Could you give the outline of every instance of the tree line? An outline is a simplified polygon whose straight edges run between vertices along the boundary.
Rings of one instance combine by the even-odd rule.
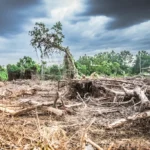
[[[140,73],[149,71],[150,63],[150,54],[146,51],[140,51],[135,55],[130,52],[131,51],[123,50],[125,51],[117,52],[113,51],[109,52],[101,52],[93,56],[83,55],[85,56],[80,56],[78,60],[75,61],[75,65],[77,69],[80,76],[84,75],[89,76],[94,72],[95,72],[99,75],[116,76],[129,76],[136,75]],[[19,60],[16,64],[8,64],[6,68],[2,66],[0,66],[0,80],[4,81],[8,80],[19,79],[17,78],[24,79],[30,79],[33,74],[39,76],[44,69],[45,78],[44,76],[45,81],[49,79],[54,80],[58,80],[62,79],[64,74],[66,71],[65,65],[57,65],[57,64],[50,66],[46,66],[46,62],[42,64],[43,68],[42,66],[41,68],[41,64],[36,63],[32,58],[25,56]]]
[[[149,53],[146,51],[140,51],[135,55],[130,52],[131,51],[123,50],[125,51],[117,52],[113,51],[109,52],[101,52],[93,56],[88,56],[86,55],[82,56],[76,61],[77,67],[80,73],[82,73],[86,75],[89,75],[95,72],[99,74],[102,74],[110,76],[127,76],[136,75],[143,72],[147,72],[149,67],[150,67],[150,53]]]

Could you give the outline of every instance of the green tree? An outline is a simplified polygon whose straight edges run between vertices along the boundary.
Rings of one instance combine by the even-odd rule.
[[[144,51],[139,51],[137,55],[136,56],[136,57],[133,68],[132,69],[132,73],[135,74],[139,74],[140,73],[142,68],[150,67],[150,54],[148,52]]]
[[[90,56],[85,55],[81,57],[77,60],[78,66],[81,66],[77,68],[83,73],[83,71],[87,75],[89,75],[94,72],[99,73],[97,74],[115,75],[119,75],[130,74],[131,72],[132,65],[133,59],[133,55],[128,51],[122,51],[119,53],[114,52],[116,51],[113,51],[109,52],[101,52],[97,54],[92,57],[93,56],[88,57]],[[83,70],[82,65],[87,69],[85,70],[87,71]]]
[[[77,66],[79,67],[77,67],[82,74],[89,75],[93,72],[92,59],[94,57],[92,57],[85,55],[83,56],[82,56],[78,59],[77,63],[78,65]]]

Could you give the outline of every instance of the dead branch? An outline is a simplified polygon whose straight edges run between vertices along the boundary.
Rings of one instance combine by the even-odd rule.
[[[150,106],[150,102],[145,94],[145,89],[143,89],[138,86],[136,86],[135,89],[131,90],[129,90],[124,87],[122,87],[126,94],[130,96],[133,96],[138,97],[138,98],[141,102],[141,106],[140,111],[144,110],[145,108],[149,108]]]
[[[103,88],[108,92],[116,95],[125,96],[125,92],[113,90],[114,89],[110,89],[104,86],[100,86]]]
[[[8,114],[11,116],[18,116],[33,110],[39,107],[43,107],[41,105],[39,106],[34,106],[20,110],[16,112],[10,113]]]
[[[88,107],[87,106],[83,99],[77,91],[77,99],[83,102],[84,106],[84,109]]]
[[[119,127],[127,123],[127,122],[134,121],[138,119],[142,119],[149,118],[150,116],[150,111],[146,111],[146,112],[139,113],[132,116],[130,116],[125,119],[126,118],[120,119],[107,126],[107,129],[111,129]]]
[[[32,88],[25,90],[26,89],[22,89],[17,91],[12,91],[7,89],[11,94],[7,97],[9,98],[13,98],[18,97],[24,95],[32,95],[36,93],[36,90],[33,88]]]
[[[65,112],[65,111],[51,107],[42,107],[42,110],[46,112],[48,112],[54,114],[58,116],[63,116]]]
[[[105,150],[102,148],[90,139],[88,138],[87,137],[86,142],[89,143],[98,150]]]
[[[19,99],[20,105],[28,104],[31,105],[36,105],[49,106],[53,105],[53,101],[49,102],[40,102],[40,100],[36,101],[38,100],[28,99]]]
[[[150,107],[150,102],[145,94],[145,91],[140,88],[141,87],[136,87],[134,91],[135,93],[141,101],[142,102],[141,105],[140,111],[144,110],[146,108]]]
[[[0,111],[8,113],[15,113],[15,111],[11,109],[7,108],[8,107],[1,104],[0,109]]]
[[[78,104],[66,105],[64,106],[67,108],[72,108],[76,107],[81,106],[84,104],[82,103],[76,103]]]

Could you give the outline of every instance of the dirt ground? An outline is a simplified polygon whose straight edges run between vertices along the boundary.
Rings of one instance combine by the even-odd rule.
[[[73,98],[67,98],[70,96],[63,97],[64,106],[63,106],[58,102],[56,107],[63,111],[63,115],[59,115],[50,112],[44,111],[45,105],[42,109],[38,107],[19,115],[11,115],[15,112],[31,107],[31,102],[46,103],[53,102],[57,95],[58,87],[58,82],[46,81],[41,81],[22,80],[18,81],[6,82],[0,84],[0,109],[3,108],[0,112],[0,149],[3,150],[97,150],[96,146],[92,146],[91,142],[85,139],[89,139],[99,146],[99,150],[120,150],[150,150],[150,118],[137,119],[132,121],[129,120],[128,122],[117,128],[110,129],[105,128],[110,124],[122,118],[127,118],[127,116],[131,116],[137,113],[136,107],[134,103],[113,103],[113,97],[105,94],[96,98],[89,95],[82,97],[77,92],[77,96]],[[59,93],[63,95],[66,90],[66,86],[64,86],[59,89]],[[76,106],[72,105],[80,104]],[[69,89],[70,93],[71,89]]]

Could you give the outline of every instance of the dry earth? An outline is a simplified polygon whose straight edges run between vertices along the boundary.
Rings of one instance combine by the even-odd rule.
[[[75,97],[70,98],[69,94],[73,91],[67,86],[63,86],[58,90],[58,83],[49,81],[40,81],[22,80],[16,81],[0,83],[0,149],[3,150],[94,150],[98,149],[105,150],[150,150],[150,117],[143,117],[139,119],[131,120],[127,117],[133,115],[143,113],[136,110],[138,107],[138,101],[122,101],[120,96],[114,103],[114,97],[100,89],[100,95],[96,98],[88,93],[83,97],[77,92]],[[120,83],[110,81],[106,83],[106,81],[101,81],[101,83],[110,88],[115,87],[119,92]],[[123,118],[127,120],[122,125],[111,129],[107,127],[112,123]],[[52,109],[54,100],[58,98],[57,96],[59,96],[58,102],[56,104],[56,108]],[[143,80],[137,80],[136,84],[143,84]],[[125,83],[127,88],[129,83]],[[25,110],[20,113],[20,110]],[[33,109],[26,110],[26,109],[31,108]],[[133,82],[131,79],[129,82]]]

